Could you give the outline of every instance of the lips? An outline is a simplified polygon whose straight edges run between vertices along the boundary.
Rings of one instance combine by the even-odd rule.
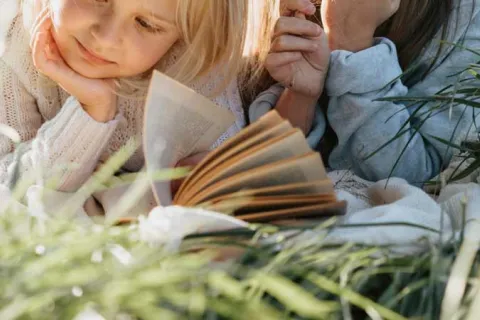
[[[115,62],[113,62],[104,58],[99,55],[98,55],[91,50],[84,46],[80,41],[76,40],[80,51],[84,59],[94,64],[101,65],[111,64]]]

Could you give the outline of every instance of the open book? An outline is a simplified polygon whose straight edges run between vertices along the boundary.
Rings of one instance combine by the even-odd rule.
[[[309,147],[302,132],[280,117],[276,111],[271,111],[214,150],[200,163],[195,167],[184,181],[173,199],[171,195],[169,182],[153,182],[153,190],[159,205],[178,205],[190,207],[197,206],[210,210],[234,215],[240,219],[251,222],[263,222],[290,219],[313,218],[344,213],[346,204],[337,200],[331,180],[327,176],[321,157]],[[145,124],[144,145],[148,171],[152,172],[174,166],[181,159],[192,154],[206,150],[233,124],[234,118],[226,108],[222,108],[190,89],[160,73],[154,72],[147,100]]]

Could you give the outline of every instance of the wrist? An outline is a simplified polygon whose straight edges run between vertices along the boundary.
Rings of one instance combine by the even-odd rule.
[[[315,112],[315,108],[319,97],[316,97],[299,93],[287,88],[280,97],[275,108],[283,118],[288,120],[295,127],[301,129],[304,134],[307,135],[311,129]]]
[[[116,101],[112,101],[104,105],[89,106],[89,105],[82,104],[83,109],[96,121],[105,123],[110,121],[114,119],[116,115],[117,112],[116,107]]]
[[[374,42],[374,31],[366,31],[360,32],[339,32],[331,31],[329,34],[329,44],[331,51],[338,50],[343,50],[353,52],[358,52],[369,48],[373,46]],[[347,36],[351,34],[353,36]]]
[[[319,92],[315,94],[307,94],[302,92],[294,91],[296,90],[290,88],[286,88],[286,90],[284,94],[288,97],[290,101],[295,101],[299,104],[306,107],[313,106],[315,106],[316,103],[320,97],[323,91]]]

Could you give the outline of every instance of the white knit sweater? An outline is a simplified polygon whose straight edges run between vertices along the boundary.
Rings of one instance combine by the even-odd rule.
[[[21,173],[32,172],[37,176],[37,183],[43,183],[51,177],[59,178],[58,191],[76,191],[91,175],[99,163],[117,151],[132,137],[142,135],[144,101],[119,97],[118,104],[119,113],[115,119],[107,123],[96,122],[85,112],[77,100],[69,95],[60,87],[37,72],[33,64],[29,44],[29,34],[23,23],[22,14],[18,14],[13,20],[5,36],[0,35],[0,43],[5,39],[5,50],[0,59],[0,123],[13,127],[20,135],[23,145],[21,156],[16,160],[13,143],[6,136],[0,136],[0,184],[4,184],[11,178],[15,162],[20,163]],[[245,124],[238,88],[235,82],[212,101],[223,107],[228,108],[238,117],[236,123],[215,143],[214,147],[230,136],[239,131]],[[123,169],[132,172],[139,171],[144,165],[143,152],[141,148],[125,163]],[[211,76],[207,84],[190,87],[207,96],[221,79]]]

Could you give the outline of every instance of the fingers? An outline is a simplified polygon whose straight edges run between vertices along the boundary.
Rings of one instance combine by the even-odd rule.
[[[301,19],[306,20],[306,16],[303,12],[299,11],[296,11],[294,17]]]
[[[30,33],[31,37],[30,42],[30,47],[33,48],[33,44],[35,40],[35,36],[40,32],[45,31],[51,28],[52,24],[50,17],[50,11],[46,8],[42,10],[42,11],[37,17],[33,25]]]
[[[201,162],[208,154],[208,152],[201,152],[180,160],[176,165],[175,167],[185,167],[194,166]],[[184,178],[181,179],[171,180],[170,184],[172,195],[175,195],[184,180]]]
[[[45,21],[44,26],[45,28],[36,33],[33,40],[32,51],[32,57],[35,68],[41,73],[47,76],[59,84],[70,83],[74,83],[80,77],[69,68],[66,67],[51,32],[50,28],[48,27],[49,23]],[[71,88],[64,88],[70,93]],[[71,86],[75,88],[75,85]]]
[[[300,36],[305,37],[317,37],[321,35],[323,31],[321,27],[317,24],[310,21],[306,20],[304,14],[297,13],[297,15],[303,15],[303,18],[295,17],[281,17],[277,22],[274,29],[274,37],[285,34],[291,34]]]
[[[188,157],[181,160],[177,163],[176,167],[190,166],[194,166],[196,165],[204,159],[208,154],[208,152],[201,152]]]
[[[62,59],[57,46],[51,32],[52,23],[48,16],[41,20],[42,21],[36,30],[34,35],[31,40],[32,53],[32,57],[35,67],[41,72],[45,74],[48,71],[44,69],[50,61],[62,61]]]
[[[170,182],[170,186],[172,195],[173,197],[177,192],[181,186],[182,182],[183,184],[184,179],[178,179],[177,180],[173,180]]]
[[[48,54],[48,58],[51,60],[58,61],[63,61],[63,59],[61,56],[60,52],[51,32],[52,31],[47,31],[48,35],[47,43],[47,47],[46,49]]]
[[[42,74],[47,75],[48,71],[46,70],[48,61],[53,59],[55,50],[57,48],[52,48],[52,37],[50,31],[52,26],[52,22],[50,18],[50,14],[48,9],[44,8],[36,19],[31,32],[30,46],[32,50],[32,57],[34,65]]]
[[[292,15],[292,13],[299,11],[306,15],[311,15],[315,13],[316,9],[314,4],[309,0],[282,0],[281,3],[281,11],[282,15]]]
[[[36,33],[35,40],[33,46],[32,55],[33,63],[35,67],[39,72],[60,84],[66,79],[73,81],[78,77],[74,72],[65,72],[70,70],[64,67],[64,63],[59,53],[52,36],[51,35],[50,31]]]
[[[50,15],[50,11],[48,6],[47,6],[43,8],[36,17],[31,27],[30,33],[33,34],[36,27],[39,26],[41,21],[45,19],[45,17]]]
[[[319,25],[305,19],[305,14],[296,12],[295,17],[281,17],[278,21],[275,28],[270,52],[286,52],[290,51],[313,52],[319,49],[320,44],[318,40],[325,33]]]
[[[210,152],[202,152],[195,154],[188,157],[180,160],[175,166],[176,167],[193,167],[200,163],[209,153]],[[183,179],[172,180],[170,184],[172,195],[175,195],[185,178],[181,178]]]
[[[277,53],[270,53],[267,57],[266,61],[265,62],[265,66],[267,70],[271,70],[293,63],[302,59],[302,53],[298,52],[281,52]]]
[[[46,55],[46,50],[48,40],[48,36],[49,36],[47,32],[37,32],[34,37],[32,47],[32,57],[34,65],[41,73],[45,74],[47,72],[44,68],[46,64],[48,58]]]
[[[297,36],[291,35],[283,35],[274,39],[272,44],[270,52],[284,52],[291,51],[310,52],[314,52],[319,49],[319,45],[318,41],[306,38],[302,38]]]

